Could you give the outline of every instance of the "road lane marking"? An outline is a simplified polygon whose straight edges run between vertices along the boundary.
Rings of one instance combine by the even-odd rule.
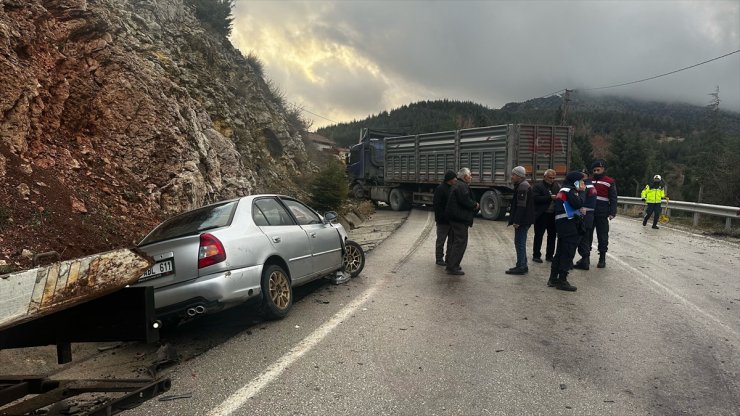
[[[654,279],[647,274],[629,264],[615,256],[607,252],[608,257],[641,276],[650,283],[663,290],[686,306],[694,310],[729,332],[736,338],[740,338],[738,332],[726,324],[718,318],[702,309],[667,286]]]
[[[353,301],[312,333],[301,341],[291,350],[271,365],[267,369],[248,384],[242,387],[209,413],[208,416],[227,416],[236,411],[264,388],[280,376],[286,369],[320,342],[334,329],[351,315],[377,291],[378,284],[366,290],[364,294]]]
[[[256,395],[264,388],[275,380],[289,367],[318,344],[340,324],[347,319],[354,313],[375,294],[384,279],[376,280],[375,284],[333,316],[330,320],[323,324],[301,341],[287,353],[271,364],[268,368],[249,383],[243,386],[210,412],[207,416],[228,416],[240,409],[246,402]],[[398,262],[390,273],[394,273],[418,248],[421,237],[426,238],[430,232],[431,214],[428,213],[426,223],[421,235]]]

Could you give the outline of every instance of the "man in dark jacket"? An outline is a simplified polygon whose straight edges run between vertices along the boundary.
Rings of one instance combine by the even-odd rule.
[[[457,175],[460,180],[452,187],[445,212],[450,223],[453,235],[452,246],[448,252],[447,256],[446,273],[454,275],[465,275],[460,266],[460,264],[466,250],[468,239],[468,228],[472,227],[475,211],[479,209],[479,204],[475,201],[470,190],[469,185],[472,179],[471,171],[467,168],[463,168],[459,170]]]
[[[454,171],[450,170],[445,173],[443,182],[435,189],[433,200],[433,205],[435,214],[436,230],[437,231],[436,238],[435,253],[437,265],[446,265],[444,253],[444,249],[445,241],[447,241],[447,254],[449,255],[451,245],[453,240],[451,230],[452,228],[445,212],[451,189],[455,185],[457,181],[456,175]]]
[[[509,224],[514,226],[515,232],[514,242],[517,258],[516,265],[505,272],[506,274],[523,275],[528,273],[528,268],[526,252],[526,246],[528,230],[534,221],[534,204],[531,186],[526,179],[526,172],[525,168],[521,166],[517,166],[512,170],[511,179],[515,186],[514,193],[514,199],[511,205]]]
[[[547,169],[544,173],[543,180],[534,186],[532,192],[533,196],[535,213],[534,232],[533,255],[533,262],[542,263],[541,254],[541,244],[546,230],[547,232],[546,254],[545,259],[551,262],[555,250],[556,236],[556,232],[554,214],[555,199],[560,188],[559,184],[555,182],[556,172],[551,169]]]
[[[615,180],[604,173],[606,168],[604,160],[596,160],[591,164],[592,173],[591,180],[597,193],[595,210],[594,211],[594,228],[597,233],[599,257],[597,268],[605,268],[605,258],[608,248],[608,244],[609,222],[617,215],[617,204],[618,200]],[[593,238],[593,229],[591,234],[587,234],[583,237],[588,239],[589,247]]]
[[[586,210],[582,208],[582,199],[579,193],[586,189],[582,179],[584,175],[580,172],[575,171],[567,173],[565,182],[557,195],[555,210],[555,217],[557,232],[557,248],[552,262],[550,275],[547,286],[566,291],[576,291],[577,287],[570,285],[567,279],[581,236],[584,229],[581,222]]]

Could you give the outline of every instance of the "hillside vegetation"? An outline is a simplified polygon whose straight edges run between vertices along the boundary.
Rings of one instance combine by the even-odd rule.
[[[613,96],[597,96],[573,93],[565,110],[564,123],[573,126],[575,131],[571,165],[574,169],[584,169],[595,158],[607,159],[608,167],[607,173],[616,178],[620,195],[634,196],[654,174],[660,174],[665,180],[671,199],[740,206],[740,114],[721,110],[718,94],[711,94],[706,107],[674,103],[648,102]],[[350,146],[357,143],[362,127],[412,134],[512,123],[560,124],[563,119],[564,101],[561,97],[553,96],[519,103],[510,103],[499,109],[492,109],[476,103],[445,100],[417,102],[359,120],[321,128],[317,132],[336,141],[339,145]]]

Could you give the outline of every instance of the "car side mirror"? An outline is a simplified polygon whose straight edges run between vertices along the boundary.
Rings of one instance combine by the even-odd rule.
[[[335,220],[337,219],[337,213],[333,211],[329,211],[324,214],[324,220],[326,223],[330,223]]]

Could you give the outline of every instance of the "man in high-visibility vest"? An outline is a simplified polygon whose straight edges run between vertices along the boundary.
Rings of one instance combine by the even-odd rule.
[[[651,215],[654,215],[652,229],[660,229],[657,225],[661,212],[661,204],[662,200],[670,200],[665,195],[663,184],[661,176],[656,174],[653,178],[653,182],[649,184],[642,190],[641,195],[642,201],[647,203],[644,220],[643,218],[643,226],[647,226],[647,222]]]

